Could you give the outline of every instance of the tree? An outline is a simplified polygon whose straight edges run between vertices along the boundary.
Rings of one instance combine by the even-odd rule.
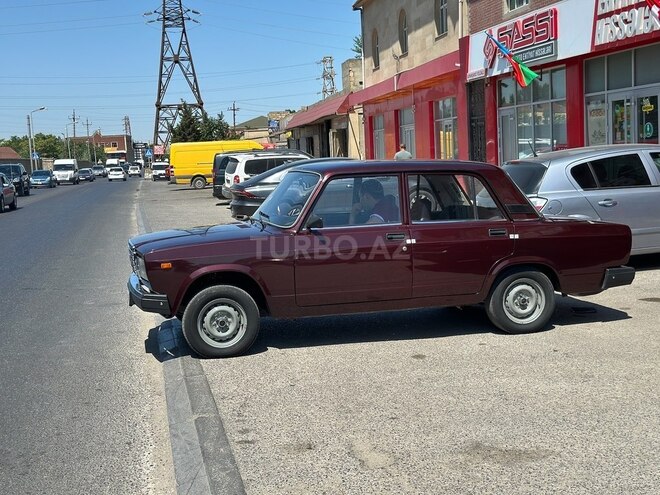
[[[206,112],[202,111],[201,118],[196,115],[190,106],[183,102],[179,124],[172,128],[172,142],[189,142],[240,139],[240,136],[230,128],[229,124],[225,121],[223,113],[218,114],[217,118],[210,117]]]
[[[191,107],[184,101],[182,103],[179,124],[171,128],[171,142],[195,142],[202,141],[201,123]]]
[[[355,36],[353,39],[353,47],[350,49],[356,54],[355,57],[357,59],[361,59],[362,57],[363,43],[363,39],[362,35],[358,35],[360,36]]]

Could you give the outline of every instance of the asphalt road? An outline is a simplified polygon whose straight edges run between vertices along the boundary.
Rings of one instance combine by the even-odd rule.
[[[181,341],[176,352],[182,367],[200,363],[230,447],[207,461],[207,472],[221,471],[233,457],[247,494],[541,494],[655,494],[660,483],[660,403],[658,396],[660,345],[657,322],[660,316],[660,255],[632,259],[638,271],[634,284],[584,298],[560,298],[551,330],[531,335],[507,335],[495,330],[480,307],[435,309],[362,315],[262,322],[262,331],[250,355],[224,360],[197,360]],[[226,204],[213,198],[209,188],[197,192],[181,186],[145,182],[138,198],[138,210],[147,230],[194,226],[231,221]],[[177,325],[168,320],[162,326]]]
[[[127,305],[126,280],[129,270],[125,241],[137,232],[230,222],[226,204],[212,197],[210,189],[200,190],[131,178],[127,183],[101,182],[41,191],[19,201],[19,210],[0,215],[0,229],[4,234],[0,272],[0,334],[3,352],[0,367],[0,493],[127,493],[370,494],[565,494],[655,494],[660,483],[659,318],[660,255],[632,260],[639,270],[634,284],[587,298],[561,298],[550,330],[536,334],[512,336],[495,331],[480,308],[454,308],[262,322],[262,331],[250,355],[224,360],[199,360],[180,340],[171,348],[156,336],[177,331],[177,322],[149,315]],[[190,461],[192,457],[204,458],[202,467]],[[190,377],[186,394],[180,382]]]
[[[129,272],[126,239],[137,232],[135,213],[138,179],[123,182],[96,182],[33,191],[29,197],[19,197],[19,209],[0,215],[1,248],[0,277],[0,494],[157,494],[176,493],[160,364],[145,350],[143,328],[153,322],[153,317],[128,310],[125,283]]]

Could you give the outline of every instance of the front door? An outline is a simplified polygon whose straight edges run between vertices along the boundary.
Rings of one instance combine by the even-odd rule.
[[[519,159],[516,119],[514,109],[505,109],[499,111],[500,163],[500,165],[510,160]]]
[[[634,142],[633,131],[633,110],[632,112],[633,99],[631,93],[613,93],[608,96],[610,115],[610,142],[613,144],[625,144]]]

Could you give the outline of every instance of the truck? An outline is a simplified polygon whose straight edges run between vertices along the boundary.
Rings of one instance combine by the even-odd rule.
[[[202,189],[213,180],[213,166],[214,158],[217,153],[232,151],[247,151],[262,150],[264,145],[252,140],[222,140],[218,141],[175,143],[170,144],[170,163],[172,167],[170,179],[170,183],[174,183],[182,185],[188,185],[196,189]]]

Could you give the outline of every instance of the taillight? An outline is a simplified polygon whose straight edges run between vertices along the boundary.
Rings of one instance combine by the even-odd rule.
[[[240,183],[240,177],[237,175],[236,174],[233,178],[233,183],[236,184]]]
[[[231,189],[231,193],[237,196],[251,199],[252,198],[256,198],[257,196],[250,192],[246,190]]]

